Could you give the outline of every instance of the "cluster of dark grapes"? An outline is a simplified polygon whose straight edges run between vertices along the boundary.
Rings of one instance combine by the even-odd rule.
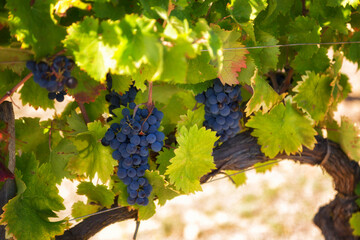
[[[45,88],[49,91],[48,98],[52,100],[56,99],[58,102],[62,102],[64,100],[64,96],[67,94],[65,90],[65,86],[69,88],[75,88],[78,82],[75,78],[71,76],[71,71],[74,66],[74,61],[64,56],[56,56],[51,65],[47,63],[42,61],[38,63],[34,61],[27,61],[26,65],[28,69],[32,71],[35,82],[41,86],[39,87]]]
[[[232,86],[227,84],[223,85],[218,78],[214,80],[214,85],[202,93],[195,96],[196,102],[205,104],[205,120],[203,124],[207,129],[211,129],[217,132],[217,136],[220,136],[219,142],[224,142],[230,138],[236,135],[240,130],[239,121],[242,117],[242,113],[240,110],[240,102],[242,99],[240,91],[240,85]]]
[[[117,108],[120,108],[120,105],[127,106],[129,103],[134,102],[136,95],[138,91],[133,85],[131,86],[130,87],[128,91],[121,95],[113,90],[112,89],[112,78],[110,73],[108,73],[106,77],[107,86],[107,90],[110,92],[106,95],[106,101],[110,103],[109,110],[109,111],[112,115],[117,116],[111,111]]]
[[[149,149],[155,152],[159,152],[163,146],[165,137],[164,133],[158,131],[161,121],[163,117],[163,113],[155,108],[150,113],[147,108],[143,109],[138,108],[132,116],[129,109],[135,109],[136,105],[134,102],[129,104],[129,108],[123,108],[122,113],[124,118],[118,123],[113,123],[107,131],[101,141],[104,146],[109,146],[114,150],[112,156],[119,164],[117,174],[120,179],[127,185],[127,191],[129,195],[127,202],[132,205],[135,204],[146,206],[149,202],[148,198],[152,190],[152,187],[144,176],[147,169],[149,169],[148,159],[149,155]]]

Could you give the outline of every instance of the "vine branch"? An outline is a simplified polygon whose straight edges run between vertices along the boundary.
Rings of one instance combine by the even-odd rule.
[[[87,125],[90,121],[90,120],[85,107],[83,102],[77,101],[79,107],[83,117],[86,124]]]
[[[28,75],[23,78],[20,82],[4,95],[0,100],[0,104],[2,103],[15,92],[16,92],[19,87],[21,86],[32,77],[32,75],[34,74],[30,73]]]
[[[358,239],[352,235],[352,230],[348,222],[351,215],[359,209],[355,201],[357,197],[354,192],[355,187],[360,178],[360,168],[358,163],[349,159],[346,154],[342,151],[339,145],[327,139],[317,136],[317,143],[313,150],[304,147],[303,153],[289,156],[285,154],[280,154],[274,159],[287,159],[304,164],[308,164],[314,166],[320,166],[333,178],[335,190],[338,192],[334,200],[327,205],[320,208],[313,221],[321,230],[326,239]],[[244,131],[215,149],[213,153],[216,169],[201,178],[201,183],[205,183],[218,174],[220,174],[225,170],[242,170],[247,169],[257,163],[262,163],[271,160],[261,152],[260,147],[257,143],[257,139],[251,136],[249,131]],[[123,220],[136,218],[136,210],[129,211],[126,207],[122,207],[120,212],[121,217],[114,217],[116,210],[108,212],[87,218],[81,223],[66,231],[64,235],[56,238],[57,240],[68,239],[87,239],[106,226]],[[74,238],[66,238],[62,236],[69,236],[69,232],[74,233],[83,233],[83,235],[70,235]],[[91,235],[86,232],[90,229],[92,230]]]

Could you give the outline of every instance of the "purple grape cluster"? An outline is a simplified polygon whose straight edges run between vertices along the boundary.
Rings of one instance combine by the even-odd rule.
[[[128,108],[123,108],[122,113],[124,118],[118,123],[113,123],[107,131],[101,141],[104,146],[110,146],[113,150],[112,157],[119,162],[117,174],[120,179],[127,185],[127,191],[129,195],[127,202],[132,205],[135,204],[146,206],[149,202],[148,198],[152,190],[152,187],[144,176],[146,170],[150,167],[148,163],[149,149],[155,152],[159,152],[163,146],[165,137],[164,133],[158,131],[161,121],[163,117],[163,113],[155,108],[149,113],[148,109],[137,109],[135,113],[131,115],[130,110],[134,110],[136,106],[135,103],[130,103]]]
[[[32,71],[35,82],[41,86],[39,87],[45,88],[49,91],[48,98],[52,100],[56,99],[58,102],[62,102],[64,99],[65,94],[66,96],[65,86],[72,89],[76,87],[78,82],[75,78],[71,76],[71,71],[74,66],[74,61],[64,56],[56,56],[51,65],[43,61],[37,63],[34,61],[27,61],[26,66],[28,69]]]
[[[240,91],[241,85],[231,86],[225,83],[225,87],[217,77],[214,81],[214,85],[202,93],[195,96],[196,102],[205,104],[205,120],[203,124],[207,129],[213,130],[217,132],[217,136],[220,136],[219,142],[224,142],[230,138],[234,137],[240,130],[239,121],[243,116],[239,106],[242,99]]]
[[[112,78],[110,73],[108,73],[106,77],[107,86],[107,90],[110,92],[105,96],[106,100],[106,101],[110,103],[109,110],[109,111],[112,115],[116,116],[113,112],[112,110],[119,108],[120,108],[121,105],[126,106],[130,103],[134,102],[136,95],[138,91],[133,85],[131,86],[130,87],[128,91],[121,95],[113,90],[112,89]],[[110,120],[112,120],[111,117]]]

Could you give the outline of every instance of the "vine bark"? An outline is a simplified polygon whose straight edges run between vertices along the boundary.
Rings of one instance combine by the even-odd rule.
[[[328,204],[320,208],[314,219],[314,223],[320,228],[326,240],[341,239],[360,239],[352,235],[352,230],[349,224],[349,220],[353,212],[360,211],[355,201],[358,198],[354,192],[356,185],[359,181],[360,177],[360,169],[358,163],[349,159],[346,154],[342,151],[339,145],[331,141],[318,136],[316,141],[318,142],[313,150],[305,148],[302,153],[289,156],[280,153],[275,159],[286,159],[305,164],[309,164],[313,166],[320,166],[333,178],[335,190],[338,192],[333,200]],[[243,170],[252,166],[257,163],[265,162],[269,160],[261,151],[256,139],[250,135],[250,131],[246,131],[229,140],[219,147],[215,149],[213,155],[217,169],[202,177],[201,182],[204,183],[224,170]],[[111,224],[136,217],[136,211],[124,207],[119,209],[90,217],[84,220],[79,224],[68,230],[61,236],[56,237],[57,240],[73,239],[88,239],[102,229]]]

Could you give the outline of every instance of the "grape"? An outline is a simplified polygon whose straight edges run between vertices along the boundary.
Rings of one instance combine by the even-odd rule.
[[[156,135],[154,134],[150,134],[146,137],[146,141],[151,144],[155,142],[156,140]]]
[[[75,88],[77,84],[77,80],[71,76],[71,73],[73,61],[64,56],[57,56],[50,65],[43,61],[37,63],[34,61],[27,61],[26,65],[28,69],[32,71],[34,80],[39,86],[48,90],[48,97],[51,101],[55,99],[59,102],[64,101],[66,93],[67,92],[63,90],[65,86],[69,88]]]
[[[120,122],[113,123],[106,133],[102,140],[105,144],[109,142],[111,148],[114,149],[112,155],[114,159],[118,160],[119,164],[117,175],[121,181],[128,186],[127,189],[129,196],[128,200],[129,204],[134,204],[134,200],[137,204],[147,205],[149,201],[147,198],[150,194],[152,190],[148,180],[144,177],[145,173],[150,167],[148,163],[149,152],[149,148],[156,152],[160,151],[164,144],[165,134],[159,132],[160,122],[163,117],[163,113],[155,108],[150,112],[146,109],[138,109],[134,113],[133,108],[134,104],[130,107],[129,103],[129,107],[122,110],[124,118],[120,120]],[[133,90],[131,94],[135,94]]]
[[[114,139],[115,137],[115,133],[111,130],[109,129],[105,134],[105,136],[106,140],[110,141]]]
[[[123,168],[118,168],[117,174],[120,179],[122,179],[126,177],[127,175],[127,170]]]
[[[77,88],[75,87],[79,84],[78,83],[77,79],[73,77],[70,77],[65,80],[65,84],[68,88],[72,89]]]
[[[128,204],[132,205],[136,203],[136,199],[135,198],[131,198],[130,195],[127,199]]]
[[[155,142],[151,144],[151,149],[155,152],[159,152],[161,150],[162,146],[160,142]]]
[[[55,93],[57,92],[50,92],[48,93],[48,97],[50,100],[54,100],[55,99],[57,94]]]
[[[240,111],[240,102],[242,99],[240,90],[241,86],[240,85],[234,86],[226,85],[228,84],[223,85],[219,79],[213,79],[213,87],[208,88],[207,90],[202,93],[196,95],[195,100],[199,103],[205,103],[205,120],[203,124],[207,129],[211,129],[217,132],[217,136],[221,138],[214,144],[218,144],[219,141],[223,142],[232,137],[236,135],[240,130],[239,121],[242,117],[242,113]]]

